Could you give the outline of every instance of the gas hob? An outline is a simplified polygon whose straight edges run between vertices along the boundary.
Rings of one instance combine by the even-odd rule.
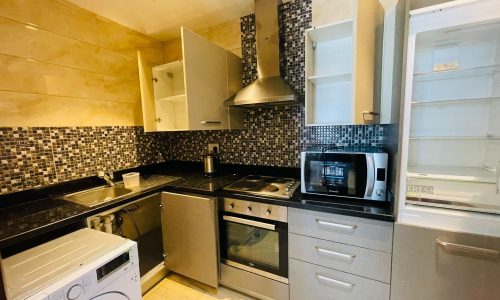
[[[250,194],[282,199],[290,199],[300,184],[299,182],[292,178],[273,177],[267,176],[249,175],[224,188],[224,190],[235,191],[242,193],[246,193]]]

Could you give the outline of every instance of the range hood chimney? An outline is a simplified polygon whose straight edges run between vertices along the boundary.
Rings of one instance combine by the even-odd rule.
[[[281,0],[255,0],[256,40],[258,79],[239,91],[236,95],[225,101],[225,106],[252,106],[265,105],[288,104],[296,102],[298,98],[294,90],[280,76],[279,26],[278,23],[278,7],[281,3]]]

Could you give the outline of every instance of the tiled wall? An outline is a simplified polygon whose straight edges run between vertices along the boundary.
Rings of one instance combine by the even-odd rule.
[[[164,161],[167,156],[166,150],[167,134],[144,134],[142,127],[117,127],[60,127],[56,128],[40,127],[26,127],[0,128],[0,194],[8,193],[88,176],[96,175],[98,171],[112,171],[136,166]]]
[[[24,126],[28,127],[53,126],[106,126],[113,125],[126,126],[141,125],[142,121],[136,52],[139,48],[152,64],[161,64],[163,60],[162,45],[157,41],[97,16],[62,0],[1,0],[0,5],[0,95],[0,126]]]
[[[213,131],[175,132],[169,133],[170,145],[170,159],[199,161],[206,150],[208,143],[216,142],[220,144],[222,162],[231,163],[251,164],[277,166],[299,167],[299,153],[307,146],[318,144],[369,145],[382,146],[388,143],[387,138],[390,131],[388,126],[379,125],[361,126],[328,126],[308,127],[304,125],[304,109],[302,104],[293,106],[274,106],[263,108],[253,108],[245,109],[245,129],[233,131]],[[304,30],[310,27],[311,21],[311,0],[293,0],[284,4],[280,8],[280,19],[282,62],[282,75],[297,91],[302,99],[304,95]],[[241,30],[243,69],[243,76],[244,84],[248,84],[256,78],[255,20],[254,14],[241,18]]]

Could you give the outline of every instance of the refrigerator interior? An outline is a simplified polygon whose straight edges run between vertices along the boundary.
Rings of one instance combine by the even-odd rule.
[[[500,21],[496,20],[418,33],[416,37],[415,46],[411,109],[410,136],[408,158],[407,189],[407,203],[455,208],[459,209],[500,214],[499,178],[500,154]]]

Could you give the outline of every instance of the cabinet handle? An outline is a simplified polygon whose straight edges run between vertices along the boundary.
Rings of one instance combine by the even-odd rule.
[[[345,282],[335,279],[317,273],[315,274],[318,280],[321,280],[332,284],[342,288],[351,290],[355,285],[355,283],[349,283]]]
[[[317,246],[316,245],[316,250],[320,253],[322,253],[338,257],[339,258],[346,260],[353,260],[356,256],[356,255],[340,253],[340,252],[333,251],[321,248]]]
[[[487,256],[499,256],[500,252],[496,250],[465,245],[464,245],[443,241],[438,238],[435,242],[439,245],[445,248],[448,248],[452,250],[457,250],[463,252],[480,255]]]
[[[220,121],[216,121],[204,120],[199,123],[206,125],[207,124],[219,124],[223,123]]]
[[[321,219],[316,219],[316,222],[320,225],[327,226],[335,228],[344,230],[353,231],[357,228],[357,225],[350,225],[335,223],[319,220]]]

